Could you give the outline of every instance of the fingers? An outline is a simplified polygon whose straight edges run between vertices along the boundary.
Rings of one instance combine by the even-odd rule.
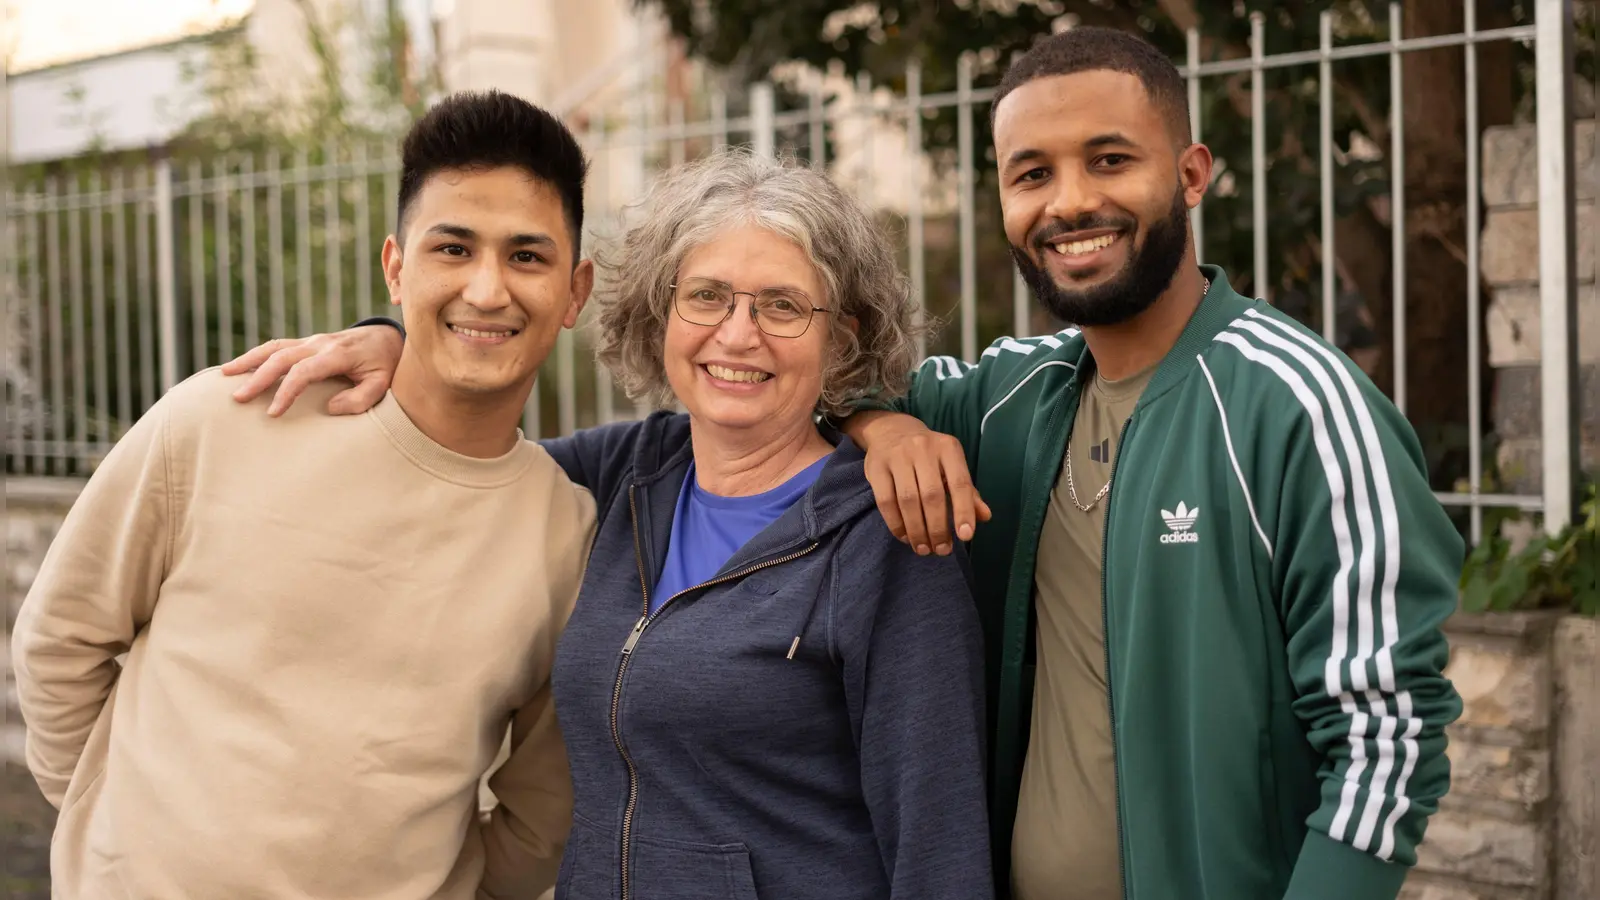
[[[893,477],[894,496],[905,531],[905,539],[919,555],[926,555],[932,550],[924,515],[924,505],[918,477],[917,453],[915,449],[906,445],[897,447],[889,464]]]
[[[963,541],[971,541],[977,521],[977,508],[981,502],[970,475],[963,450],[956,441],[945,441],[939,449],[939,463],[942,471],[944,484],[948,487],[951,513],[957,537]]]
[[[285,344],[281,348],[271,353],[263,360],[258,362],[250,376],[232,395],[236,401],[246,402],[260,395],[281,379],[291,368],[302,360],[315,354],[315,349],[303,343],[273,341],[269,344]]]
[[[253,348],[225,363],[219,368],[224,375],[237,375],[254,370],[274,354],[285,347],[290,342],[283,339],[274,339],[265,342]],[[237,397],[235,399],[250,399]]]
[[[891,534],[901,541],[907,541],[904,521],[901,516],[892,474],[880,455],[876,456],[869,454],[865,462],[865,475],[874,494],[877,507]]]
[[[947,495],[941,457],[937,452],[928,452],[926,447],[924,452],[917,454],[914,461],[917,484],[917,494],[926,530],[927,546],[917,546],[917,552],[924,554],[930,550],[939,555],[946,555],[952,551],[949,521],[947,513]]]
[[[288,410],[299,397],[310,385],[334,376],[344,374],[350,367],[341,354],[331,349],[320,353],[313,349],[289,367],[268,408],[268,415],[275,417]]]
[[[373,373],[358,381],[353,387],[340,392],[332,397],[327,406],[327,411],[334,415],[352,415],[364,413],[376,405],[384,396],[392,379],[381,373]]]

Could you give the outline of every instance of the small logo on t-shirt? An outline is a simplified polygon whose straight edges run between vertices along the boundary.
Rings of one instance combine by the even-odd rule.
[[[1089,455],[1092,462],[1103,463],[1110,463],[1110,450],[1109,439],[1105,439],[1098,444],[1090,448]]]
[[[1174,511],[1162,509],[1160,513],[1170,533],[1161,534],[1159,539],[1162,544],[1189,543],[1198,543],[1198,535],[1191,530],[1200,512],[1199,508],[1189,509],[1181,500]]]

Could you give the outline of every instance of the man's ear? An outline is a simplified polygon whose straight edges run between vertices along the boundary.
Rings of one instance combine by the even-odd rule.
[[[1187,208],[1192,209],[1199,205],[1207,191],[1211,180],[1214,162],[1211,152],[1206,145],[1199,143],[1192,143],[1181,152],[1178,162],[1178,170]]]
[[[401,304],[400,277],[402,265],[402,254],[400,245],[396,236],[391,235],[386,238],[381,253],[381,261],[385,281],[390,297],[390,303],[397,306]]]
[[[566,329],[576,328],[579,317],[593,290],[595,275],[594,267],[591,260],[585,259],[578,263],[573,272],[570,302],[563,324]]]

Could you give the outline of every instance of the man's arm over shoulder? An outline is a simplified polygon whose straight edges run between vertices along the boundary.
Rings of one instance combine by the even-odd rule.
[[[835,560],[834,613],[836,647],[844,668],[846,699],[858,732],[862,786],[890,884],[889,898],[982,900],[994,896],[985,787],[985,724],[981,632],[959,551],[951,556],[919,556],[892,536],[875,515],[855,525]]]
[[[965,449],[969,460],[975,458],[980,441],[984,415],[998,399],[997,388],[1012,379],[1019,366],[1026,365],[1028,358],[1049,352],[1051,341],[1059,345],[1055,337],[1019,339],[1006,337],[995,341],[981,354],[976,364],[946,356],[929,356],[912,373],[910,386],[905,396],[889,399],[865,399],[857,402],[858,411],[876,410],[901,413],[913,416],[935,431],[957,438]],[[842,427],[849,432],[848,418]]]
[[[1444,673],[1450,653],[1440,625],[1456,610],[1464,542],[1432,493],[1416,433],[1395,407],[1346,361],[1322,352],[1294,397],[1284,399],[1298,413],[1281,426],[1287,443],[1274,537],[1274,578],[1297,698],[1294,705],[1312,746],[1324,756],[1320,797],[1285,900],[1393,900],[1416,858],[1416,849],[1451,780],[1444,729],[1460,715],[1461,700]]]
[[[19,611],[12,640],[19,701],[27,729],[26,762],[49,802],[60,807],[86,744],[119,673],[115,657],[129,649],[138,631],[150,621],[171,559],[171,543],[183,501],[182,454],[172,451],[174,407],[194,402],[182,384],[146,413],[115,445],[86,484],[64,520]]]

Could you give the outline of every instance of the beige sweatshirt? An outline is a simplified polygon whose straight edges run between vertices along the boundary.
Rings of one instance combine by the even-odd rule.
[[[12,640],[30,767],[47,798],[61,809],[52,850],[53,895],[61,900],[157,900],[531,898],[550,885],[571,820],[571,784],[548,683],[556,642],[575,601],[595,525],[595,504],[538,445],[526,442],[493,461],[458,456],[424,437],[390,395],[363,417],[331,417],[322,410],[337,385],[313,387],[281,420],[268,419],[264,399],[242,406],[228,396],[238,382],[209,369],[174,388],[116,444],[68,515],[21,610]],[[500,803],[489,816],[478,816],[478,784],[503,744],[510,723],[511,755],[488,783]]]

